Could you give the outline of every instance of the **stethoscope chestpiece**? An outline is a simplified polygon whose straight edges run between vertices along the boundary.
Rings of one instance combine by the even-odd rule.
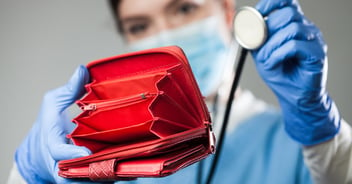
[[[258,48],[263,45],[267,38],[267,28],[264,17],[254,8],[247,6],[243,7],[241,7],[237,12],[235,16],[233,24],[234,28],[233,29],[235,38],[240,45],[244,48],[250,50],[254,50]]]

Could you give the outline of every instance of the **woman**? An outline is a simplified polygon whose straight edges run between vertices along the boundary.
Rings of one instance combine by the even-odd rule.
[[[327,60],[326,47],[320,32],[303,14],[297,1],[291,0],[261,0],[256,7],[267,19],[269,38],[261,48],[252,52],[259,74],[276,95],[281,107],[281,113],[255,98],[250,92],[243,90],[237,93],[231,125],[227,131],[224,150],[213,183],[313,183],[351,183],[349,167],[351,151],[351,129],[347,123],[342,120],[334,103],[326,91]],[[111,6],[120,32],[130,50],[137,50],[167,45],[179,45],[185,51],[202,92],[214,116],[216,128],[223,112],[228,89],[227,77],[232,75],[232,60],[235,55],[236,46],[231,37],[231,23],[234,12],[232,0],[150,0],[146,1],[134,0],[111,0]],[[16,164],[19,172],[18,177],[22,177],[29,183],[70,183],[74,181],[61,178],[57,174],[57,161],[88,155],[90,151],[85,148],[65,143],[65,134],[69,131],[64,127],[65,117],[65,109],[84,93],[84,86],[89,80],[86,68],[80,66],[67,85],[47,93],[44,99],[41,112],[31,131],[16,152]],[[208,173],[211,157],[204,161],[204,167],[195,164],[165,178],[143,178],[125,183],[190,183],[203,182]],[[198,177],[198,171],[203,177]],[[13,171],[16,176],[17,169]]]

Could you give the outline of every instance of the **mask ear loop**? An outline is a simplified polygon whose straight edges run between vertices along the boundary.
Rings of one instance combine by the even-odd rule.
[[[206,184],[211,184],[213,177],[215,174],[223,146],[223,144],[229,119],[233,101],[234,101],[235,93],[237,89],[243,69],[246,58],[249,50],[256,49],[260,47],[265,41],[267,36],[266,24],[264,19],[261,15],[256,9],[249,7],[242,7],[238,12],[234,20],[234,26],[240,26],[239,23],[248,21],[248,16],[252,16],[250,20],[253,25],[249,27],[241,27],[244,29],[234,29],[235,38],[241,46],[240,56],[238,63],[236,67],[234,79],[232,83],[229,96],[224,114],[224,117],[219,137],[216,154],[215,154],[211,164],[211,167],[207,177]],[[253,30],[253,26],[256,29],[262,29],[258,30],[260,34],[262,33],[263,35],[254,35],[254,39],[250,37],[249,38],[245,31],[249,31]],[[198,182],[201,182],[201,178],[198,178]],[[245,24],[248,25],[248,22]],[[243,15],[245,16],[238,16]]]

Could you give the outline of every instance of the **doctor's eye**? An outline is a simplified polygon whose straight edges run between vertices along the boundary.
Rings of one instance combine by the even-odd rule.
[[[124,32],[128,34],[135,35],[143,34],[148,28],[148,24],[146,23],[134,23],[136,24],[132,24],[125,27]]]
[[[195,4],[191,2],[185,2],[181,3],[178,7],[177,5],[176,12],[175,11],[176,14],[187,15],[192,14],[196,9],[197,11],[198,6]]]

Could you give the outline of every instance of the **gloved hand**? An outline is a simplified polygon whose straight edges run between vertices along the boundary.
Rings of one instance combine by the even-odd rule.
[[[77,183],[77,181],[69,180],[58,176],[58,161],[61,160],[70,159],[89,155],[90,151],[84,147],[80,147],[67,143],[66,137],[68,124],[72,123],[68,119],[65,109],[73,103],[77,99],[83,95],[84,91],[84,85],[89,81],[89,75],[87,70],[84,66],[80,66],[66,85],[51,91],[46,94],[44,98],[39,116],[26,138],[16,151],[15,157],[16,163],[20,173],[28,183]]]
[[[268,34],[268,38],[265,44],[260,48],[252,52],[259,74],[276,95],[283,112],[285,123],[285,129],[292,138],[305,145],[310,145],[317,144],[330,139],[338,132],[340,125],[340,116],[334,103],[326,91],[327,69],[327,47],[323,40],[320,30],[304,16],[298,3],[296,0],[261,0],[256,7],[263,16],[267,18]]]

